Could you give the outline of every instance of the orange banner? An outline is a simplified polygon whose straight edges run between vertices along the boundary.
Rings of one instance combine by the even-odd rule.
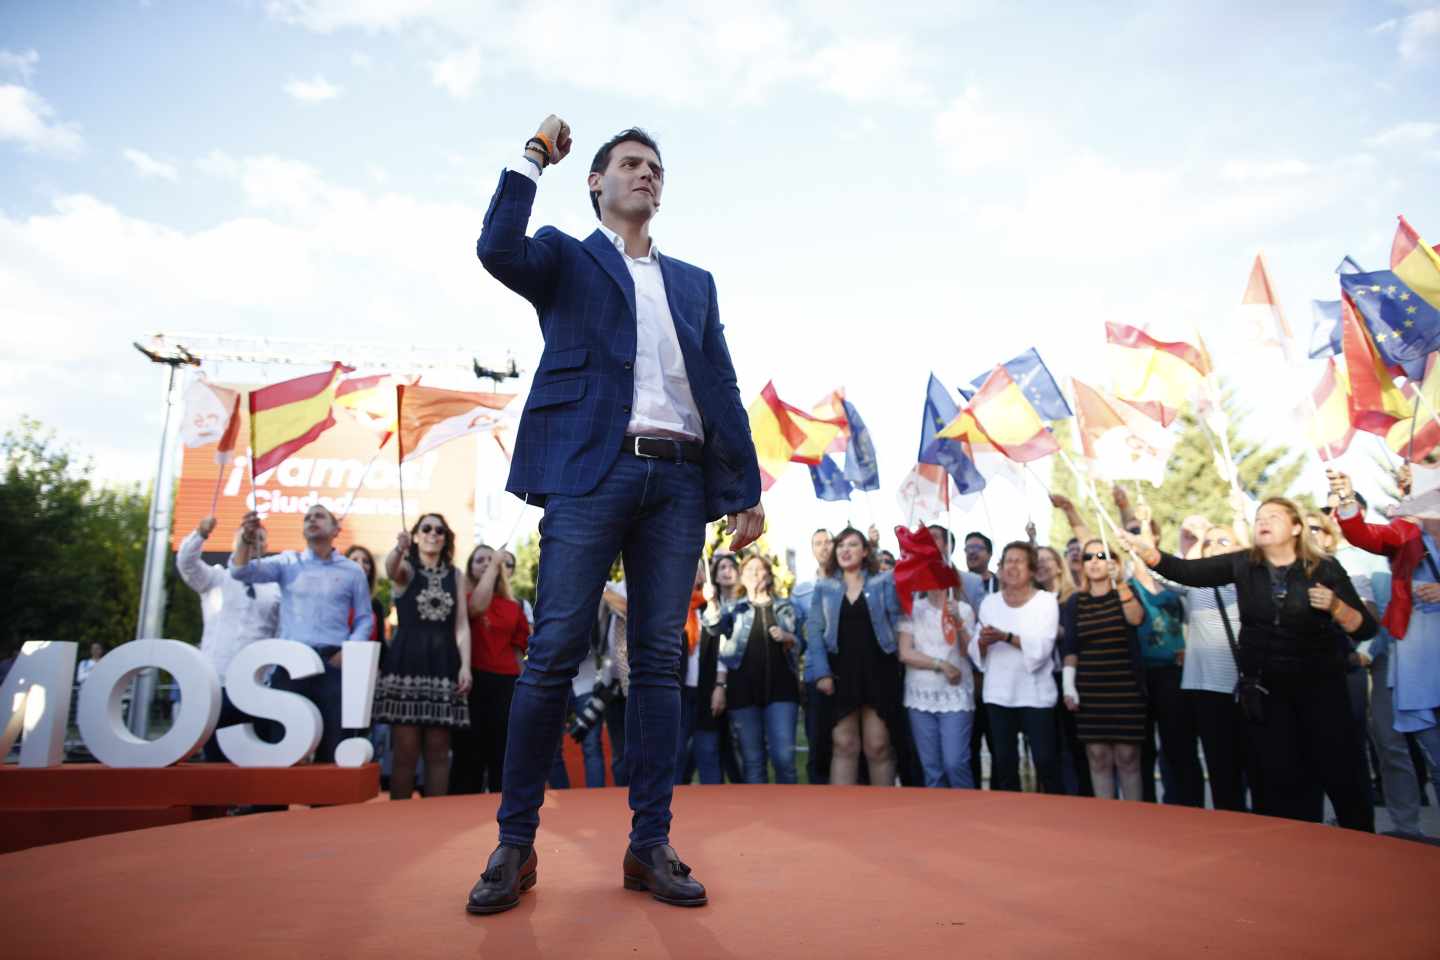
[[[369,548],[380,562],[401,528],[400,474],[393,440],[378,456],[376,434],[349,416],[337,412],[335,425],[273,469],[259,474],[252,499],[249,452],[243,438],[232,463],[217,465],[214,444],[184,449],[171,533],[172,549],[209,513],[218,482],[217,527],[205,546],[210,551],[228,551],[243,514],[254,505],[264,518],[271,551],[304,549],[301,517],[317,501],[344,518],[337,544],[343,551],[356,542]],[[422,511],[440,512],[456,534],[456,564],[462,564],[474,542],[476,443],[474,437],[457,439],[404,465],[404,499],[406,522],[413,524]],[[240,438],[249,437],[247,404],[241,404]]]

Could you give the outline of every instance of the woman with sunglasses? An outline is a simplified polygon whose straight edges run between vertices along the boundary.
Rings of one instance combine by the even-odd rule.
[[[1086,583],[1063,606],[1061,616],[1063,670],[1062,685],[1065,707],[1076,714],[1079,739],[1084,743],[1095,796],[1115,799],[1117,782],[1124,800],[1141,801],[1140,757],[1146,717],[1140,649],[1136,628],[1145,620],[1145,610],[1127,581],[1116,585],[1117,567],[1100,539],[1082,544],[1082,560]]]
[[[470,730],[456,738],[452,761],[453,793],[501,792],[511,703],[530,635],[529,625],[510,588],[508,572],[499,553],[483,543],[474,548],[466,564],[465,592],[471,639]]]
[[[463,598],[453,563],[454,535],[440,514],[422,514],[408,534],[402,531],[385,561],[387,573],[394,586],[398,626],[390,642],[376,690],[372,719],[392,725],[393,762],[390,780],[390,799],[410,799],[418,761],[422,750],[425,760],[425,797],[441,796],[449,792],[451,731],[468,727],[470,715],[466,698],[472,683],[470,664],[470,625],[463,613]]]
[[[1242,704],[1246,712],[1248,737],[1258,772],[1257,813],[1318,822],[1324,813],[1313,788],[1318,784],[1329,797],[1342,827],[1373,832],[1373,813],[1367,785],[1353,759],[1359,747],[1349,717],[1349,701],[1337,631],[1359,642],[1374,636],[1378,627],[1339,563],[1318,553],[1305,530],[1300,509],[1286,498],[1270,498],[1261,505],[1254,522],[1254,546],[1250,551],[1186,560],[1164,554],[1143,539],[1122,533],[1125,543],[1144,563],[1166,578],[1194,587],[1236,586],[1240,620],[1237,639],[1240,658]]]

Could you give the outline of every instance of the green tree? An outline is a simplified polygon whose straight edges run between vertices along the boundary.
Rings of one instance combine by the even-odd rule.
[[[0,534],[8,548],[0,554],[0,576],[13,597],[0,630],[0,650],[11,652],[30,639],[73,641],[85,645],[97,641],[109,648],[134,638],[145,544],[148,497],[135,486],[98,487],[92,482],[93,464],[79,461],[34,419],[22,418],[17,428],[7,431],[0,442],[5,468],[0,487]]]
[[[1185,517],[1198,514],[1216,522],[1229,522],[1231,517],[1230,490],[1217,463],[1217,451],[1207,427],[1187,408],[1178,419],[1178,439],[1161,486],[1127,481],[1123,484],[1133,503],[1137,493],[1148,504],[1161,528],[1161,549],[1177,550],[1180,523]],[[1303,469],[1308,452],[1280,443],[1264,443],[1246,438],[1239,430],[1244,418],[1234,407],[1233,391],[1224,390],[1221,403],[1229,417],[1228,440],[1242,490],[1255,501],[1288,494]],[[1084,517],[1094,518],[1094,507],[1080,491],[1075,474],[1062,461],[1057,462],[1051,491],[1070,497]],[[1057,511],[1051,539],[1058,548],[1073,534],[1062,513]],[[1119,513],[1113,502],[1110,488],[1096,487],[1108,515],[1119,526]],[[1055,432],[1073,459],[1076,455],[1068,422]],[[1309,504],[1309,493],[1297,498]]]

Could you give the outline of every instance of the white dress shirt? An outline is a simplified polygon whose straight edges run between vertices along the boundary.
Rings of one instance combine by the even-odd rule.
[[[199,651],[215,668],[223,683],[225,672],[236,653],[251,642],[279,637],[280,587],[274,583],[257,583],[251,588],[231,576],[225,567],[207,564],[200,558],[204,541],[193,531],[182,543],[176,557],[177,570],[182,580],[200,596],[204,627]]]
[[[703,426],[693,396],[666,294],[657,245],[652,238],[650,250],[644,257],[632,258],[626,253],[623,238],[601,223],[599,228],[621,255],[634,284],[637,329],[631,416],[626,431],[628,435],[669,437],[704,442]],[[524,160],[508,168],[538,181],[539,171],[531,161]]]

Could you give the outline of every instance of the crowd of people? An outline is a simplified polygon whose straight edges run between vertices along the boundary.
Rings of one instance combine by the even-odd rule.
[[[1185,519],[1174,555],[1156,548],[1162,532],[1146,506],[1114,488],[1123,530],[1092,526],[1068,498],[1051,497],[1076,534],[1063,552],[1036,543],[1034,527],[996,551],[988,534],[972,531],[960,542],[940,524],[928,531],[956,586],[899,595],[893,555],[879,548],[878,530],[816,530],[810,541],[815,573],[784,593],[766,555],[717,551],[696,570],[680,668],[682,704],[674,783],[795,783],[803,780],[797,740],[803,722],[805,782],[980,789],[987,750],[991,790],[1022,790],[1021,758],[1028,754],[1040,792],[1186,804],[1320,822],[1327,797],[1339,826],[1373,831],[1375,804],[1384,802],[1398,833],[1417,836],[1425,779],[1440,787],[1440,568],[1439,521],[1411,518],[1371,524],[1348,478],[1334,473],[1327,507],[1308,512],[1283,497],[1266,500],[1250,519],[1237,499],[1233,517]],[[205,627],[201,650],[221,672],[239,649],[254,640],[280,635],[314,647],[326,670],[296,681],[278,669],[270,682],[314,701],[326,727],[314,760],[331,762],[340,730],[340,663],[346,639],[383,643],[371,730],[393,799],[501,790],[510,704],[533,625],[533,609],[511,591],[515,554],[481,544],[457,568],[454,532],[438,512],[421,516],[379,564],[364,546],[335,551],[339,520],[319,505],[303,519],[307,549],[267,556],[264,526],[247,515],[224,567],[200,559],[215,520],[203,519],[176,554],[180,576],[201,598]],[[571,685],[566,728],[581,748],[584,786],[625,785],[626,589],[619,563],[595,613],[590,646]],[[380,572],[390,580],[394,626],[375,596]],[[552,789],[572,786],[561,752],[548,779]],[[247,719],[226,699],[221,725]],[[224,759],[212,738],[204,759]]]

